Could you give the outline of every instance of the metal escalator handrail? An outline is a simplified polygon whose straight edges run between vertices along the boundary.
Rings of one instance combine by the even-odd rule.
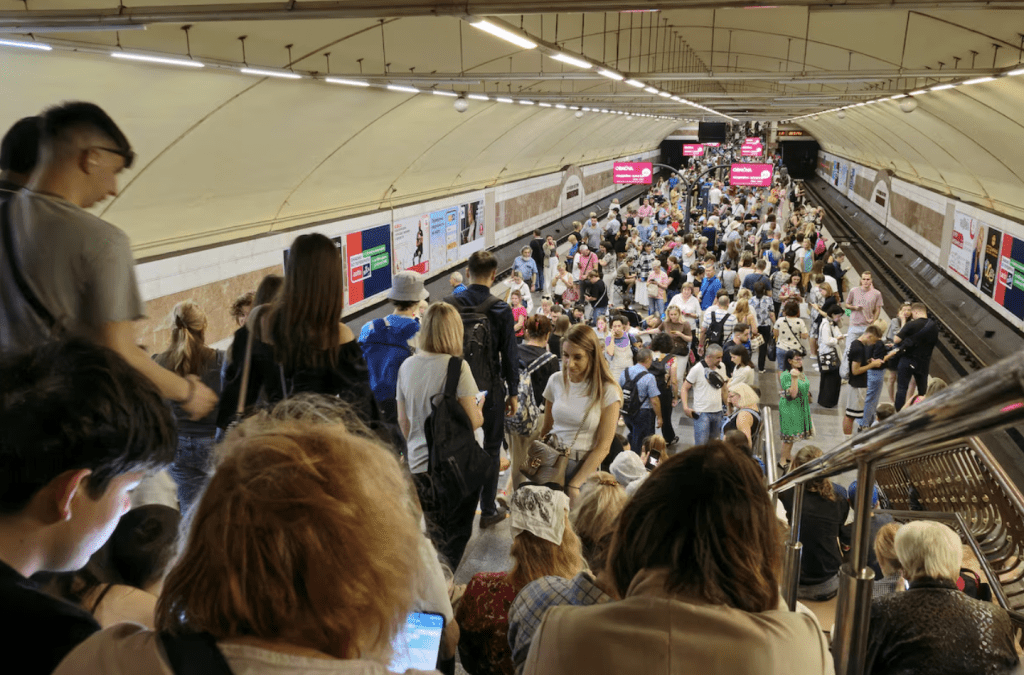
[[[761,445],[763,449],[763,460],[765,464],[766,478],[769,485],[773,483],[777,480],[777,457],[775,447],[775,440],[773,430],[774,425],[771,414],[771,409],[767,406],[763,406],[761,410],[762,419],[760,427]]]
[[[934,444],[958,438],[964,438],[1003,428],[1024,420],[1024,353],[1008,357],[949,386],[946,390],[900,412],[879,425],[859,434],[827,454],[795,469],[769,486],[772,491],[778,492],[818,478],[830,476],[856,468],[863,463],[873,463],[884,457],[888,461],[902,460],[933,452]]]
[[[928,520],[941,521],[954,524],[967,541],[983,570],[991,588],[999,604],[1003,609],[1014,612],[1009,605],[999,577],[992,569],[986,558],[982,553],[966,522],[961,514],[954,512],[915,511],[875,509],[873,513],[882,513],[891,515],[895,518],[909,520]]]

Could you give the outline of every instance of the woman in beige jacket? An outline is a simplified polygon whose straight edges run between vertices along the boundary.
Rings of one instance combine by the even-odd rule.
[[[703,675],[831,674],[835,670],[823,633],[812,615],[788,611],[780,598],[779,583],[781,552],[779,530],[760,471],[752,459],[721,442],[694,447],[661,463],[624,507],[613,541],[607,566],[622,601],[586,607],[555,607],[547,612],[532,642],[523,673],[548,675],[643,673],[647,675],[699,673]]]

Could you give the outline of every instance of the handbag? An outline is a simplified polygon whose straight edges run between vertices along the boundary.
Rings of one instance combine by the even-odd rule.
[[[759,332],[754,334],[751,338],[750,343],[752,349],[758,349],[765,344],[764,338]]]
[[[653,282],[649,282],[646,284],[646,288],[649,300],[652,299],[657,299],[660,288],[657,283]]]
[[[821,372],[833,372],[839,370],[840,362],[839,356],[836,349],[832,348],[829,352],[819,355],[819,364]]]
[[[563,445],[557,435],[550,433],[543,439],[534,440],[529,447],[527,454],[519,468],[519,472],[533,484],[540,485],[556,485],[564,489],[566,481],[566,472],[570,452],[584,426],[592,408],[593,403],[587,409],[582,419],[579,427],[570,444]]]

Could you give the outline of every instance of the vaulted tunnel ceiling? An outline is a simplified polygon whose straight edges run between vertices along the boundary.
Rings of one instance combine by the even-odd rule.
[[[0,0],[0,39],[50,44],[55,51],[45,53],[0,46],[3,89],[0,125],[61,100],[80,98],[99,102],[124,126],[140,153],[140,165],[127,176],[121,196],[102,207],[104,216],[129,231],[140,255],[154,255],[485,186],[653,148],[685,120],[784,120],[941,84],[1012,72],[1020,62],[1024,11],[1014,2],[776,2],[773,8],[746,8],[736,2],[418,2],[199,2],[77,2]],[[907,115],[891,101],[798,119],[828,150],[1018,217],[1024,165],[1018,154],[1024,77],[1001,77],[996,80],[915,97],[918,109]],[[207,65],[203,70],[111,60],[110,51],[190,58]],[[449,97],[386,90],[388,84],[488,96],[459,115]],[[484,18],[539,46],[527,50],[472,27]],[[302,75],[298,81],[241,74],[242,65]],[[588,70],[550,58],[558,52],[594,65]],[[326,75],[369,83],[370,88],[329,84]],[[596,72],[603,67],[624,78],[616,81]]]

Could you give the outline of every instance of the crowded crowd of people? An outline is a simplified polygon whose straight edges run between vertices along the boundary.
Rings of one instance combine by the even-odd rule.
[[[707,169],[698,161],[628,206],[613,204],[604,223],[594,214],[560,245],[536,231],[504,282],[491,252],[475,252],[445,298],[431,299],[417,272],[398,272],[388,296],[393,312],[354,331],[341,322],[344,272],[332,240],[306,233],[293,241],[284,276],[271,275],[229,308],[239,327],[226,351],[207,345],[205,309],[187,299],[172,309],[170,342],[150,355],[135,345],[134,322],[144,314],[127,236],[85,209],[117,192],[118,175],[135,159],[129,141],[109,116],[91,103],[67,103],[20,122],[4,139],[0,158],[2,283],[0,287],[0,598],[8,616],[3,638],[12,673],[381,673],[411,666],[396,657],[431,652],[418,669],[486,674],[656,672],[833,673],[827,630],[804,606],[790,612],[780,595],[782,543],[792,502],[774,509],[756,449],[767,392],[777,389],[783,464],[798,466],[822,454],[815,446],[793,444],[813,437],[809,368],[822,373],[818,404],[836,406],[841,388],[850,434],[933,392],[927,370],[937,328],[924,307],[911,302],[888,324],[869,272],[848,284],[842,252],[826,242],[821,211],[804,205],[799,186],[787,181],[759,190],[736,190],[711,177],[691,206],[681,189]],[[1020,663],[1008,614],[985,600],[981,582],[964,593],[961,540],[941,524],[879,521],[872,528],[878,579],[868,649],[872,673],[904,673],[928,663],[949,673],[1008,672]],[[854,490],[822,480],[810,486],[802,508],[805,542],[800,597],[812,601],[835,597]],[[508,521],[512,536],[508,568],[478,572],[463,586],[453,582],[475,530]],[[410,614],[441,617],[434,651],[401,642]],[[139,503],[137,488],[165,469],[177,487],[173,506]],[[891,371],[893,406],[879,403],[886,371]],[[679,441],[684,425],[693,428],[693,445]]]

